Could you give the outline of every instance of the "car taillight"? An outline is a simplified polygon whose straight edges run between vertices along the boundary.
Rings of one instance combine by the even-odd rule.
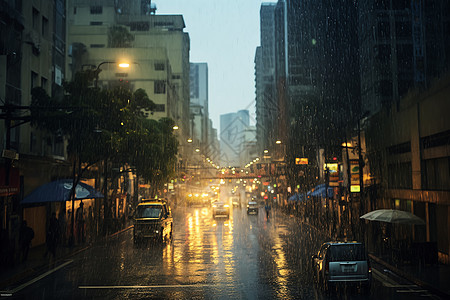
[[[371,273],[372,271],[370,260],[368,260],[368,272]]]

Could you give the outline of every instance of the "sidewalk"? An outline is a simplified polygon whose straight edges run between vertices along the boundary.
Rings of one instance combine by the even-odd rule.
[[[445,299],[450,299],[450,266],[441,264],[433,265],[428,265],[422,266],[418,265],[406,264],[398,266],[394,266],[382,259],[370,253],[369,257],[374,261],[382,265],[387,269],[400,276],[420,286],[429,290]]]
[[[133,227],[131,226],[124,227],[125,228],[91,243],[87,243],[71,247],[67,246],[59,246],[57,249],[56,259],[50,258],[48,254],[45,258],[46,244],[30,248],[27,261],[19,263],[12,267],[4,268],[0,269],[0,290],[4,290],[9,287],[24,280],[40,273],[44,270],[51,268],[60,264],[65,260],[89,248],[94,244],[104,239],[114,236]]]
[[[73,247],[63,246],[59,246],[57,249],[57,254],[55,259],[51,258],[49,254],[45,257],[46,249],[46,244],[34,247],[29,250],[28,258],[25,262],[17,263],[14,266],[1,269],[0,274],[0,291],[12,285],[38,273],[43,270],[59,263],[65,259],[88,248],[89,244],[81,245],[77,245]]]

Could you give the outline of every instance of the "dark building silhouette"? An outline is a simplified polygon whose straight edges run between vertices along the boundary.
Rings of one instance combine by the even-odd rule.
[[[362,110],[373,114],[379,111],[383,106],[388,107],[393,103],[398,103],[401,97],[405,96],[410,88],[424,88],[429,87],[431,81],[441,75],[449,69],[450,60],[449,56],[450,25],[449,21],[450,1],[446,0],[434,0],[430,1],[414,0],[410,1],[370,0],[358,1],[360,62],[361,66],[361,90]]]

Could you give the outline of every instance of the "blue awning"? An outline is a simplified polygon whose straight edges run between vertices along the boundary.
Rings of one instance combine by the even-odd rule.
[[[70,195],[73,184],[73,179],[62,179],[45,184],[37,188],[21,201],[21,204],[41,203],[50,202],[62,202],[70,200]],[[81,182],[76,185],[75,191],[75,200],[98,198],[104,198],[103,194],[96,190],[91,186],[87,184]]]
[[[288,201],[298,201],[300,202],[305,200],[307,195],[303,194],[296,193],[294,194],[288,198]]]
[[[328,187],[327,191],[326,193],[325,189],[326,191],[326,187],[325,184],[320,184],[314,188],[314,190],[308,192],[307,194],[308,196],[325,198],[327,197],[327,193],[328,191],[328,198],[333,198],[333,196],[334,192],[332,187]]]

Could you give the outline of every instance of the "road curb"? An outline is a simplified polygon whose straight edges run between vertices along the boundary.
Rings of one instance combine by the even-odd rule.
[[[388,269],[394,273],[416,284],[417,285],[429,290],[445,299],[449,299],[450,298],[450,294],[425,282],[421,280],[411,276],[408,273],[393,266],[381,259],[369,253],[369,258]]]

